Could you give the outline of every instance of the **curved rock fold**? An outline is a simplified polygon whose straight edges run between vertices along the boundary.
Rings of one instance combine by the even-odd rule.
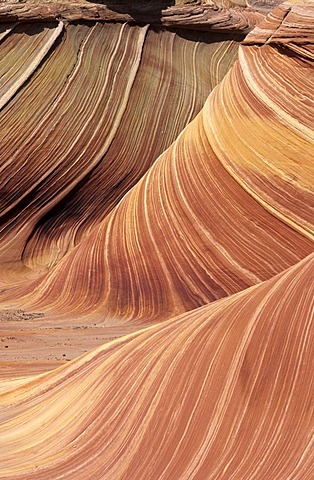
[[[314,346],[313,165],[314,139],[314,3],[278,5],[266,16],[274,2],[218,2],[177,2],[172,6],[138,3],[128,10],[128,4],[113,5],[46,3],[6,3],[0,7],[1,139],[0,158],[0,350],[0,478],[4,480],[92,479],[99,480],[311,480],[314,476]],[[15,12],[22,12],[21,22],[6,23]],[[245,39],[241,33],[262,19]],[[167,24],[180,24],[182,29],[162,29]],[[144,11],[153,21],[139,21]],[[214,33],[219,27],[229,33]]]

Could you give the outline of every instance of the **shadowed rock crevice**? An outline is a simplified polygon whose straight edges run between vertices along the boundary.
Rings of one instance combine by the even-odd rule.
[[[26,3],[4,3],[0,9],[0,22],[4,22],[51,21],[60,20],[65,22],[88,21],[117,22],[123,22],[143,24],[151,24],[157,26],[183,28],[212,32],[219,31],[247,33],[265,16],[265,12],[260,12],[249,8],[230,5],[230,8],[214,5],[173,5],[163,9],[159,6],[144,7],[136,6],[131,7],[118,4],[106,5],[98,3],[58,3],[48,2],[40,3],[28,2]]]

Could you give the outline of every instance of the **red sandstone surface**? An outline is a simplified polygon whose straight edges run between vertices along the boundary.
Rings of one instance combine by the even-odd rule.
[[[81,2],[4,2],[0,6],[0,404],[0,479],[213,480],[311,480],[314,476],[313,220],[314,86],[314,3],[228,2],[148,2],[96,4]]]

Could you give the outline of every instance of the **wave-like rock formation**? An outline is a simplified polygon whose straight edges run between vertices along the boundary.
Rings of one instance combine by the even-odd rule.
[[[313,275],[314,259],[313,255],[278,276],[262,284],[154,327],[124,338],[96,350],[55,371],[26,380],[0,383],[1,424],[0,429],[0,478],[40,480],[70,478],[158,480],[187,479],[261,480],[266,478],[304,480],[310,480],[314,474],[313,450],[314,426],[313,396],[314,342],[313,308],[314,288]]]
[[[91,479],[100,480],[311,480],[314,476],[314,324],[313,184],[314,120],[314,4],[302,5],[283,4],[276,7],[239,47],[240,35],[162,30],[132,18],[119,22],[84,22],[82,15],[69,23],[57,14],[40,22],[6,24],[4,13],[0,33],[1,71],[0,230],[0,315],[2,356],[0,362],[0,478],[4,480]],[[209,7],[219,15],[227,8],[254,15],[253,3],[234,8],[236,2],[225,0]],[[176,5],[176,12],[203,11],[205,1],[197,5]],[[259,17],[269,8],[263,0],[255,2]],[[50,367],[42,351],[52,354]],[[0,6],[0,15],[13,8]],[[27,12],[27,2],[16,7]]]
[[[76,248],[62,259],[47,275],[4,295],[8,299],[23,296],[26,305],[47,310],[56,308],[69,313],[96,311],[104,318],[134,319],[146,322],[172,316],[237,292],[269,278],[301,260],[313,250],[313,168],[312,164],[313,142],[313,70],[309,48],[300,55],[290,53],[298,43],[291,40],[288,51],[278,36],[274,44],[252,45],[252,36],[250,42],[240,47],[238,61],[209,97],[202,111],[120,202]],[[40,181],[38,165],[47,169],[45,195],[52,184],[67,182],[79,178],[79,173],[84,167],[82,151],[73,121],[64,141],[52,158],[46,134],[46,124],[42,135],[46,142],[44,150],[53,163],[52,175],[46,162],[41,165],[42,151],[38,148],[38,162],[34,162],[34,176]],[[34,271],[51,253],[50,246],[46,250],[44,230],[40,226],[24,249],[23,259]],[[59,139],[68,124],[67,111],[53,109],[51,116],[53,125],[60,116],[60,125],[54,126],[55,137]],[[59,246],[69,234],[63,231],[58,218],[51,229],[60,232]],[[292,11],[295,24],[303,18],[295,7]],[[95,152],[95,144],[84,139],[84,148]],[[132,34],[142,41],[143,29],[134,29]],[[79,133],[88,113],[87,108],[77,126]],[[24,163],[29,154],[25,147],[18,160]],[[88,194],[95,185],[99,188],[97,183],[88,183]],[[114,96],[112,109],[119,107]],[[104,137],[116,134],[105,130]]]
[[[202,33],[187,33],[183,35],[123,24],[97,24],[93,26],[82,24],[67,26],[61,38],[16,96],[6,89],[7,98],[11,94],[11,100],[8,106],[0,112],[0,126],[4,140],[1,150],[0,260],[3,266],[22,261],[29,266],[48,267],[56,263],[69,249],[73,248],[90,229],[102,220],[149,168],[157,157],[172,143],[179,133],[200,110],[208,94],[224,76],[235,59],[240,38],[232,35],[213,35],[209,41]],[[0,48],[7,52],[4,70],[9,70],[9,58],[13,63],[18,51],[20,63],[38,56],[38,44],[47,30],[55,37],[60,24],[47,29],[47,24],[21,25],[24,35],[14,29],[3,41]],[[23,50],[19,47],[24,37],[28,37]]]

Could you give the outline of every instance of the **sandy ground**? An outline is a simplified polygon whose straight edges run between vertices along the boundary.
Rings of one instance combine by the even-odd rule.
[[[44,372],[50,370],[87,352],[109,341],[136,330],[136,327],[122,326],[115,326],[109,327],[100,323],[92,325],[83,324],[81,320],[74,324],[53,326],[52,322],[41,313],[27,313],[21,310],[2,310],[0,314],[0,379],[17,378]]]

